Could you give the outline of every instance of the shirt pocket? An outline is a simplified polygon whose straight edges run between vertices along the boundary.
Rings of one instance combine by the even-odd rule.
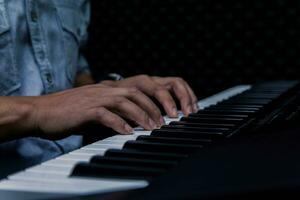
[[[64,52],[65,54],[67,75],[70,81],[74,83],[77,71],[79,55],[79,51],[81,40],[82,34],[81,36],[82,30],[82,20],[80,10],[76,3],[72,3],[71,1],[63,0],[58,0],[56,4],[57,8],[58,18],[62,28]],[[77,1],[72,1],[75,2]]]
[[[3,9],[0,9],[0,96],[4,96],[8,95],[19,88],[21,84],[20,85],[20,80],[18,72],[16,68],[13,51],[11,34],[10,33],[10,27],[7,19]]]

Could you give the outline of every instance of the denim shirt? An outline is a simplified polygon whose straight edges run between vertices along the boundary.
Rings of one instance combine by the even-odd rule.
[[[88,0],[0,0],[0,96],[35,96],[47,94],[67,89],[73,86],[76,74],[89,72],[88,64],[80,52],[81,47],[86,43],[87,37],[87,30],[90,15],[89,4]],[[0,144],[0,161],[2,169],[11,168],[16,162],[21,169],[44,161],[80,147],[83,139],[79,136],[72,136],[55,142],[39,138],[25,138]]]

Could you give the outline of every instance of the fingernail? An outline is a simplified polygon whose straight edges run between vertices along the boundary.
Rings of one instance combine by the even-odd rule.
[[[125,124],[125,129],[128,134],[133,133],[133,128],[131,127],[127,124]]]
[[[176,108],[173,108],[172,111],[173,116],[176,117],[178,116],[178,112]]]
[[[149,118],[149,124],[151,128],[151,129],[155,129],[157,127],[155,123],[152,119]]]
[[[163,117],[160,117],[160,123],[161,125],[165,125],[165,121]]]
[[[191,114],[193,112],[191,104],[190,106],[189,104],[188,109],[189,114]]]
[[[194,112],[198,112],[198,105],[196,104],[193,105]]]

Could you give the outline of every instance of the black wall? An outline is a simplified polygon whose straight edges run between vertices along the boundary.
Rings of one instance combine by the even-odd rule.
[[[283,79],[299,79],[300,53],[300,1],[295,0],[182,0],[92,0],[92,22],[90,28],[90,40],[86,54],[96,77],[109,72],[117,72],[127,76],[143,73],[162,76],[180,76],[186,79],[193,87],[199,96],[204,96],[235,84],[260,82],[264,80]]]

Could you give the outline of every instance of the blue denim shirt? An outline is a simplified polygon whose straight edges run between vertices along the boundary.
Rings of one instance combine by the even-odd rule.
[[[71,88],[73,85],[76,74],[89,72],[88,64],[84,58],[80,53],[80,49],[85,43],[87,39],[87,28],[90,16],[89,3],[87,0],[0,0],[0,96],[36,96],[55,92]],[[81,146],[82,140],[81,136],[72,136],[55,142],[39,138],[25,138],[0,144],[0,158],[1,168],[10,168],[16,163],[22,168],[39,163],[67,152],[75,149]]]

